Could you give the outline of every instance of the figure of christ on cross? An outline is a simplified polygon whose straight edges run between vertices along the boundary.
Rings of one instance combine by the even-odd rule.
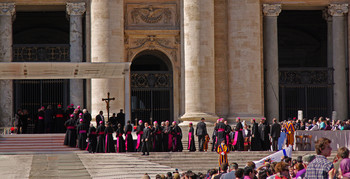
[[[107,120],[109,120],[109,116],[110,102],[111,100],[115,100],[114,96],[113,98],[110,98],[110,94],[108,91],[107,96],[107,98],[101,98],[103,99],[101,100],[106,102],[107,116],[108,116]]]

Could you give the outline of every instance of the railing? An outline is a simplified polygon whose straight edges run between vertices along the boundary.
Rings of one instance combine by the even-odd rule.
[[[332,85],[333,83],[333,69],[331,68],[283,68],[279,69],[279,84],[282,85]]]
[[[13,47],[13,61],[16,62],[69,62],[70,60],[70,55],[69,53],[70,49],[70,45],[68,44],[14,44]]]
[[[283,68],[279,70],[279,76],[280,98],[280,119],[285,120],[289,117],[293,117],[297,116],[297,110],[304,110],[304,117],[311,118],[317,116],[328,116],[331,114],[333,107],[333,68]]]

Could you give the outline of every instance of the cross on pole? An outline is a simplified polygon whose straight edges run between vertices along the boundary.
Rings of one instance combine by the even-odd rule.
[[[106,106],[108,118],[107,120],[109,120],[109,116],[110,102],[111,100],[115,100],[114,96],[113,98],[110,98],[110,94],[108,91],[107,96],[107,98],[101,98],[103,99],[101,100],[106,102]]]

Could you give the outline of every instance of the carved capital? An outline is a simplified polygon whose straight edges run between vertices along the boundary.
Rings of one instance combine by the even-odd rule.
[[[15,3],[0,3],[0,15],[5,15],[14,16],[15,12]]]
[[[332,16],[342,16],[347,13],[348,13],[348,4],[330,4],[328,7],[328,14]]]
[[[281,10],[281,4],[263,4],[263,12],[264,16],[278,16],[280,14]]]
[[[86,10],[85,3],[86,2],[79,2],[77,3],[67,3],[66,6],[66,10],[68,15],[79,15],[79,16],[83,15]]]
[[[328,9],[329,8],[325,8],[324,10],[323,8],[322,15],[323,19],[325,19],[327,21],[332,21],[332,16],[329,14]]]

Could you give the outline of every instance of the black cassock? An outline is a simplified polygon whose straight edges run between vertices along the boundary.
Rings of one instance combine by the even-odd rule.
[[[89,153],[94,153],[96,152],[97,138],[96,128],[93,126],[89,128],[89,132],[88,136],[89,138],[88,149]]]
[[[173,141],[173,151],[175,152],[180,151],[181,153],[183,149],[182,140],[181,142],[182,138],[182,132],[181,128],[177,125],[175,125],[175,127],[174,125],[172,129]]]
[[[76,147],[76,139],[77,139],[76,135],[76,131],[75,120],[74,119],[70,119],[65,122],[66,129],[67,127],[64,143],[64,145],[67,145],[71,147]]]
[[[106,127],[103,125],[99,125],[99,127],[97,129],[98,139],[96,148],[96,152],[99,153],[105,153],[105,131]]]
[[[217,144],[216,146],[217,139],[217,137],[218,131],[217,133],[216,126],[213,131],[212,138],[212,142],[213,140],[212,145],[212,151],[216,151]]]
[[[259,125],[259,130],[260,136],[262,143],[262,150],[266,151],[269,150],[270,150],[270,140],[269,138],[270,128],[266,121],[264,123]]]
[[[86,141],[87,137],[88,127],[85,123],[82,123],[78,125],[77,128],[78,144],[78,148],[82,150],[85,150],[87,146],[87,142]]]
[[[64,125],[65,121],[65,116],[64,112],[62,108],[58,108],[55,112],[55,132],[58,133],[64,133],[66,129],[65,129]]]
[[[258,151],[262,150],[261,143],[261,139],[259,131],[258,123],[254,122],[252,128],[251,144],[251,151]]]
[[[152,130],[153,137],[153,141],[152,145],[153,151],[157,152],[161,152],[163,147],[162,146],[162,132],[160,126],[156,125],[158,126],[153,127]]]
[[[191,151],[196,151],[195,141],[194,138],[195,140],[194,133],[194,128],[192,127],[190,127],[188,135],[188,150]]]
[[[216,141],[215,140],[216,144],[215,146],[218,147],[216,146],[220,145],[221,141],[224,140],[225,140],[226,136],[226,131],[225,133],[226,127],[226,126],[223,122],[219,122],[219,124],[218,122],[214,130],[218,131],[217,132]]]
[[[123,138],[124,130],[123,131],[122,127],[121,127],[117,129],[116,132],[116,139],[117,137],[116,146],[116,152],[121,153],[121,152],[125,152],[125,142]]]
[[[37,129],[38,131],[36,132],[40,133],[44,133],[45,131],[45,119],[44,121],[45,117],[45,112],[42,110],[41,109],[38,113],[38,118]]]
[[[238,122],[235,129],[236,133],[235,131],[235,136],[237,133],[238,137],[237,135],[237,141],[235,146],[235,150],[242,151],[244,150],[244,143],[243,132],[242,134],[243,127],[241,123],[242,122]],[[236,139],[236,136],[235,137]]]
[[[113,153],[117,152],[115,150],[115,144],[113,138],[113,134],[112,136],[113,132],[114,132],[112,127],[110,126],[108,126],[105,130],[106,139],[105,142],[106,142],[105,147],[105,153]]]
[[[132,133],[131,135],[132,130],[132,126],[129,124],[128,123],[125,127],[125,147],[127,152],[134,152],[134,147]]]
[[[168,152],[168,151],[172,151],[172,133],[171,135],[172,128],[169,126],[165,126],[163,129],[163,151]]]
[[[137,152],[140,152],[141,150],[141,146],[142,142],[141,141],[143,133],[144,125],[142,124],[138,126],[137,127],[136,132],[137,136],[137,140],[136,147]]]

